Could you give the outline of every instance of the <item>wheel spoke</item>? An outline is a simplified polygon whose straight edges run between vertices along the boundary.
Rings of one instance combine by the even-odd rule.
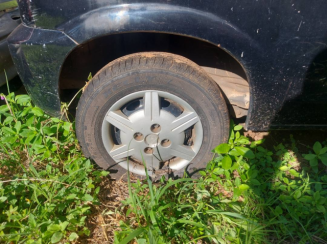
[[[128,148],[128,145],[118,145],[120,146],[115,145],[113,149],[109,153],[111,157],[115,160],[117,160],[125,158],[130,156],[134,154],[134,148]]]
[[[176,120],[172,122],[171,127],[171,131],[176,132],[174,133],[179,133],[184,131],[199,121],[199,117],[193,112],[184,112],[183,114],[179,116]]]
[[[203,131],[201,117],[185,100],[167,92],[152,90],[142,90],[134,93],[120,99],[110,108],[106,115],[102,124],[102,130],[101,135],[103,144],[107,152],[113,160],[121,165],[121,167],[127,168],[126,161],[130,160],[130,171],[137,174],[143,174],[143,163],[148,170],[148,174],[155,174],[156,171],[160,172],[164,162],[172,160],[171,165],[172,169],[181,169],[191,162],[199,151],[202,145],[203,137]],[[162,99],[173,100],[175,105],[171,106],[171,113],[161,110],[161,105]],[[193,142],[191,146],[184,145],[185,137],[184,133],[189,134],[188,131],[194,127],[192,134],[192,138]],[[127,107],[129,114],[127,117],[119,108]],[[118,128],[115,132],[111,131],[112,127]],[[140,108],[139,99],[143,100]],[[134,112],[134,105],[137,105]],[[176,115],[177,111],[181,111]]]
[[[146,165],[148,169],[149,170],[153,169],[158,170],[160,167],[160,161],[157,155],[155,156],[150,156],[145,159],[146,161]]]
[[[109,123],[113,125],[122,131],[126,133],[127,132],[133,132],[133,125],[129,119],[121,112],[120,111],[116,112],[111,111],[107,114],[106,119]]]
[[[160,100],[159,96],[157,92],[152,92],[148,91],[150,92],[146,92],[144,98],[144,114],[146,118],[148,118],[153,121],[154,120],[159,118],[160,114]]]
[[[189,160],[189,161],[193,159],[195,155],[195,153],[190,146],[179,145],[171,149],[170,150],[171,155],[174,156],[184,159]]]

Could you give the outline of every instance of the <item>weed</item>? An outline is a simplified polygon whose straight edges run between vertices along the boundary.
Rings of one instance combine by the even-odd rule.
[[[32,105],[29,95],[16,95],[10,92],[7,96],[1,95],[1,99],[5,101],[5,105],[0,106],[0,224],[0,242],[9,243],[56,243],[64,240],[69,241],[76,241],[80,235],[89,235],[89,230],[85,227],[86,219],[92,205],[99,203],[97,196],[100,189],[97,185],[108,172],[102,171],[95,171],[91,162],[83,157],[78,147],[78,143],[74,133],[74,123],[72,123],[48,116],[39,108]]]
[[[125,202],[121,211],[126,213],[127,221],[120,223],[121,231],[115,231],[115,243],[127,243],[134,240],[138,243],[273,243],[287,241],[303,243],[309,242],[313,243],[327,238],[326,212],[327,182],[325,159],[327,147],[322,148],[321,144],[317,142],[313,147],[314,154],[304,154],[302,169],[295,153],[286,149],[283,144],[279,144],[272,151],[262,146],[263,140],[251,142],[240,133],[242,126],[235,126],[230,136],[229,142],[216,147],[214,151],[216,155],[213,159],[201,173],[202,177],[197,180],[185,178],[173,181],[162,178],[160,183],[154,184],[148,179],[146,183],[138,182],[130,185],[130,196]],[[296,144],[293,139],[292,148],[297,151]],[[310,160],[310,165],[305,166],[305,159]]]
[[[262,141],[251,141],[241,134],[242,126],[233,126],[228,143],[221,144],[214,149],[215,156],[200,173],[202,178],[196,180],[188,178],[175,180],[162,178],[159,183],[153,183],[147,175],[147,181],[128,182],[129,196],[116,211],[125,216],[119,225],[120,230],[115,232],[115,243],[174,243],[280,243],[284,241],[303,243],[317,243],[327,239],[327,215],[326,210],[327,188],[326,163],[327,151],[326,142],[316,142],[307,154],[299,155],[296,142],[292,137],[291,150],[282,143],[269,150]],[[0,107],[0,242],[9,243],[42,243],[75,242],[80,236],[90,234],[85,225],[87,216],[90,212],[91,206],[99,203],[97,196],[99,189],[98,184],[108,173],[104,171],[96,171],[90,161],[82,156],[74,133],[74,123],[50,117],[37,107],[32,105],[29,95],[17,95],[9,92],[8,96],[0,95],[6,104]],[[67,106],[63,105],[63,114],[66,114]]]

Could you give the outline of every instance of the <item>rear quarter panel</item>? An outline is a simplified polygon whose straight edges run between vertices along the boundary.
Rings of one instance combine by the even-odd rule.
[[[273,1],[259,0],[230,1],[206,0],[199,1],[183,0],[160,1],[94,0],[62,0],[52,1],[36,0],[26,1],[22,13],[26,26],[49,29],[64,33],[78,45],[98,36],[129,32],[158,32],[189,36],[209,42],[222,48],[231,54],[245,69],[250,84],[251,102],[247,122],[247,128],[253,130],[267,130],[271,128],[281,128],[298,126],[317,125],[317,120],[312,120],[310,114],[299,117],[299,113],[302,109],[296,99],[304,94],[304,85],[308,70],[317,56],[326,50],[327,36],[326,26],[327,22],[327,16],[324,12],[327,8],[327,2],[322,0],[311,2],[305,0],[291,1],[277,0]],[[322,116],[319,120],[321,126],[327,125],[327,117]],[[296,112],[290,115],[285,110],[285,106]],[[60,66],[56,72],[60,72]]]
[[[6,39],[9,35],[20,23],[18,10],[15,10],[15,7],[18,7],[16,1],[0,0],[0,86],[6,83],[6,75],[9,81],[12,78],[17,75],[17,73],[10,54],[7,43]]]

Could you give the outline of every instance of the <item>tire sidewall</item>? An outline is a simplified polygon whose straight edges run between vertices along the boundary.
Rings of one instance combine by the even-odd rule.
[[[148,69],[142,70],[141,69],[124,73],[113,78],[104,76],[100,78],[100,85],[87,100],[83,111],[78,110],[77,115],[77,121],[78,137],[82,145],[86,145],[86,154],[91,156],[94,161],[103,168],[108,168],[113,174],[114,178],[120,177],[127,172],[121,167],[110,157],[103,144],[101,132],[102,125],[105,115],[113,104],[123,97],[135,92],[149,90],[157,90],[171,93],[187,102],[197,113],[201,121],[203,128],[203,141],[200,149],[196,156],[186,168],[178,171],[173,172],[170,176],[181,177],[185,171],[190,176],[197,176],[197,172],[205,167],[212,157],[211,150],[220,143],[225,141],[228,134],[228,125],[226,125],[226,119],[220,104],[221,94],[208,91],[202,84],[181,75],[165,70]]]

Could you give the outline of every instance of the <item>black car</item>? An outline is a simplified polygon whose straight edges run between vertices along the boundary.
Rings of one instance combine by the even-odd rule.
[[[20,18],[19,13],[17,9],[17,2],[10,0],[0,0],[0,86],[6,83],[6,76],[10,80],[17,75],[16,70],[11,57],[8,47],[6,39],[11,32],[20,24]],[[4,70],[6,70],[6,75],[4,71]]]
[[[185,171],[191,175],[196,173],[211,157],[210,152],[216,145],[227,140],[229,133],[230,117],[246,118],[246,130],[265,131],[272,129],[299,128],[321,128],[327,126],[327,107],[325,62],[327,55],[327,2],[323,0],[273,1],[258,0],[230,1],[208,0],[199,1],[179,0],[164,1],[160,0],[74,0],[19,0],[19,6],[22,22],[10,36],[8,40],[10,50],[19,75],[35,104],[54,116],[61,116],[60,105],[73,93],[84,87],[83,94],[79,100],[76,117],[76,130],[84,153],[102,167],[117,173],[118,178],[129,167],[134,174],[145,175],[143,162],[152,176],[168,174],[179,176]],[[85,85],[90,72],[94,77]]]

